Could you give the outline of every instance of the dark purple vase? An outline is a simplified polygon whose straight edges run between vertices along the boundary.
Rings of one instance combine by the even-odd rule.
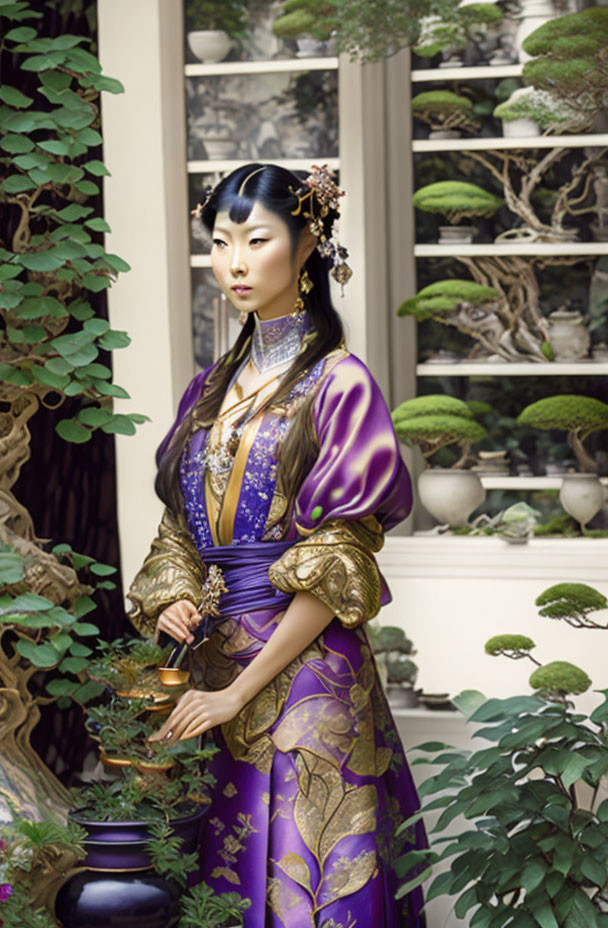
[[[93,822],[82,819],[77,810],[70,813],[70,818],[89,832],[84,844],[88,854],[81,866],[87,871],[77,873],[67,880],[58,892],[55,907],[56,915],[63,928],[170,928],[178,922],[180,890],[177,885],[155,873],[145,847],[149,835],[147,822]],[[194,815],[172,821],[173,832],[182,838],[183,853],[191,853],[196,847],[201,820],[207,808],[202,806]]]

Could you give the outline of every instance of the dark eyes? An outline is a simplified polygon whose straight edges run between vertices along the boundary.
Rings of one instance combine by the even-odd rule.
[[[263,243],[269,240],[266,238],[257,237],[253,238],[249,241],[249,244],[254,246]],[[212,242],[215,247],[221,248],[226,247],[227,243],[223,240],[218,238],[213,238]]]

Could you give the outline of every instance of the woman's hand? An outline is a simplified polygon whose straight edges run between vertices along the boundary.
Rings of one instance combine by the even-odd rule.
[[[165,632],[178,642],[186,641],[190,643],[194,640],[191,630],[197,626],[201,620],[198,610],[190,600],[179,600],[165,609],[158,617],[153,640],[158,643],[160,632]]]
[[[236,716],[243,706],[242,701],[230,686],[223,690],[210,692],[190,689],[178,699],[175,707],[160,729],[149,738],[150,742],[161,741],[171,743],[200,735],[213,727],[229,721]]]

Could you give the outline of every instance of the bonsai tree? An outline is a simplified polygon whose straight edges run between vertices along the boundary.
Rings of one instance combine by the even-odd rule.
[[[399,405],[391,414],[397,437],[407,444],[419,447],[427,460],[443,448],[451,444],[458,444],[462,449],[461,457],[451,466],[456,469],[466,467],[469,461],[471,444],[486,437],[487,432],[474,418],[466,403],[454,397],[443,395],[427,395],[408,400]]]
[[[435,862],[451,860],[450,869],[436,876],[427,893],[427,900],[444,893],[457,896],[454,907],[455,916],[480,926],[498,925],[601,928],[605,923],[605,892],[608,879],[605,850],[608,839],[608,800],[597,803],[598,789],[608,763],[608,690],[601,690],[602,702],[590,715],[575,711],[567,697],[587,691],[591,683],[585,671],[563,660],[541,666],[530,654],[535,642],[523,635],[500,635],[487,641],[486,653],[518,659],[530,657],[537,666],[529,680],[536,694],[488,700],[480,693],[468,691],[453,700],[472,722],[484,725],[476,734],[488,743],[476,752],[456,750],[442,744],[440,754],[417,762],[433,764],[441,770],[422,784],[420,794],[424,797],[422,810],[401,825],[404,830],[433,808],[443,810],[432,833],[442,832],[458,816],[465,816],[457,834],[437,839],[432,850],[405,854],[401,861],[404,874],[415,873],[398,890],[401,896],[431,876]],[[579,584],[562,584],[545,591],[537,600],[550,604],[570,600],[564,611],[571,616],[593,599],[597,605],[604,597],[587,587],[582,601],[567,588]],[[581,804],[582,788],[594,790],[591,807]],[[433,742],[418,749],[434,756],[439,746]],[[440,853],[439,842],[447,844]]]
[[[474,339],[477,345],[473,347],[470,357],[476,355],[479,347],[508,361],[525,360],[546,361],[542,334],[535,334],[523,313],[518,313],[509,306],[504,293],[491,286],[464,279],[448,279],[435,282],[420,290],[417,295],[404,301],[397,310],[397,316],[412,316],[420,322],[430,319],[444,325],[452,326]]]
[[[368,630],[373,652],[379,658],[382,665],[385,669],[387,684],[392,685],[405,685],[412,688],[417,678],[418,666],[409,658],[416,653],[412,642],[401,628],[394,626],[383,626],[377,630],[371,626]]]
[[[524,63],[523,76],[526,83],[542,90],[548,91],[580,113],[586,129],[593,128],[601,111],[608,103],[608,70],[606,66],[606,49],[608,45],[608,9],[593,7],[577,13],[561,16],[542,25],[523,40],[523,50],[534,58]]]
[[[297,38],[308,35],[319,41],[325,41],[330,38],[336,24],[336,4],[330,0],[284,0],[282,13],[273,25],[273,33],[281,38]]]
[[[557,620],[561,619],[576,628],[599,629],[608,629],[608,624],[600,624],[592,617],[595,612],[608,610],[608,598],[597,590],[583,583],[561,583],[550,587],[537,597],[535,604],[541,607],[538,614]]]
[[[214,0],[185,0],[184,10],[186,31],[207,30],[218,30],[225,31],[229,36],[238,41],[243,39],[246,33],[247,15],[247,0],[222,0],[221,4]]]
[[[574,107],[566,101],[560,99],[552,93],[532,87],[517,88],[509,98],[498,105],[494,110],[493,115],[508,122],[520,119],[525,119],[533,121],[548,132],[585,131],[585,118],[580,109]]]
[[[598,469],[597,463],[589,454],[582,443],[593,432],[608,428],[608,405],[592,397],[564,394],[542,399],[524,408],[517,419],[517,424],[545,430],[554,429],[566,431],[568,443],[575,454],[581,473],[596,473]]]
[[[503,205],[503,201],[497,197],[476,185],[459,181],[441,181],[423,187],[416,191],[413,196],[414,206],[426,212],[440,214],[444,216],[449,223],[457,223],[464,218],[490,217]]]
[[[47,685],[50,698],[62,697],[63,687],[72,688],[84,702],[97,688],[79,679],[91,650],[78,639],[98,633],[98,628],[82,619],[94,606],[89,594],[93,588],[79,579],[76,571],[88,564],[93,577],[112,573],[114,569],[77,555],[64,545],[49,550],[37,539],[30,515],[11,491],[29,454],[29,421],[41,405],[57,409],[68,398],[80,397],[80,408],[58,422],[57,433],[67,441],[86,442],[97,427],[108,433],[130,434],[147,417],[113,412],[113,397],[129,397],[125,390],[111,382],[111,370],[99,361],[99,351],[125,347],[130,339],[96,314],[89,295],[105,290],[128,265],[117,256],[106,252],[98,237],[110,229],[88,201],[99,193],[98,178],[109,172],[94,155],[103,138],[99,133],[101,92],[122,93],[121,83],[102,74],[98,60],[82,47],[86,40],[80,36],[41,37],[26,21],[40,16],[23,3],[0,5],[4,68],[8,58],[19,76],[15,86],[0,72],[0,161],[3,177],[0,187],[0,207],[3,219],[0,231],[0,400],[0,583],[0,698],[5,708],[0,721],[0,790],[32,817],[66,810],[68,793],[33,751],[28,740],[39,715],[40,693],[31,689],[34,674],[58,668],[59,675]]]
[[[413,50],[418,56],[430,58],[434,57],[441,51],[447,52],[473,45],[479,49],[479,43],[485,39],[489,28],[496,27],[503,17],[503,12],[497,4],[480,2],[465,5],[458,4],[447,19],[440,15],[432,15],[424,18],[421,24],[421,34]]]
[[[430,125],[433,130],[463,130],[476,133],[481,127],[475,116],[472,102],[468,98],[446,90],[436,90],[419,93],[411,100],[412,114],[417,118]]]

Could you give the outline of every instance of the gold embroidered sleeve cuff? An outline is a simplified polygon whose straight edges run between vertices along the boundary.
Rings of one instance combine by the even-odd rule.
[[[268,576],[273,585],[284,592],[310,591],[334,611],[335,615],[347,626],[354,627],[374,617],[380,609],[381,589],[380,576],[374,553],[383,546],[383,534],[380,525],[372,515],[356,521],[342,520],[330,521],[290,548],[270,567]]]
[[[205,578],[205,569],[191,536],[182,520],[178,520],[169,509],[165,509],[157,535],[143,564],[133,581],[127,595],[131,603],[128,616],[133,625],[144,635],[153,635],[158,615],[170,604],[182,599],[189,600],[198,607],[201,599],[201,588]]]

